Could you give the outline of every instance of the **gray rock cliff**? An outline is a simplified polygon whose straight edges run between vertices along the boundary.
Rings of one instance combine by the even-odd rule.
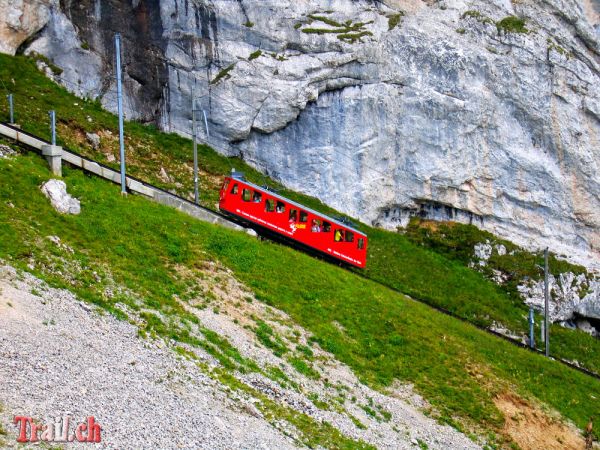
[[[211,143],[225,154],[236,155],[294,189],[306,192],[359,219],[391,229],[406,223],[411,215],[470,222],[531,249],[549,245],[551,250],[592,267],[600,267],[600,21],[596,0],[487,1],[475,0],[304,1],[276,0],[139,0],[116,2],[63,0],[50,6],[45,27],[25,44],[24,51],[45,54],[64,70],[59,81],[78,94],[101,98],[107,109],[115,109],[112,35],[121,31],[125,48],[126,116],[156,123],[166,130],[190,134],[192,91],[197,98],[196,107],[207,111]]]

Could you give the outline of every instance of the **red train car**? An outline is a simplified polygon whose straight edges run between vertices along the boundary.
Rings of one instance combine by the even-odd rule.
[[[253,184],[238,176],[226,177],[221,189],[219,207],[222,212],[286,238],[323,253],[329,256],[360,268],[365,268],[366,260],[368,238],[365,234],[339,221],[317,212],[266,189]]]

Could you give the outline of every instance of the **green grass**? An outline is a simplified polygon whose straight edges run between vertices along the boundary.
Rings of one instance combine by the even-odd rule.
[[[375,450],[375,447],[360,441],[356,441],[346,437],[326,421],[318,422],[306,415],[275,402],[260,392],[251,389],[229,373],[222,371],[213,371],[213,377],[222,383],[237,391],[249,394],[260,400],[255,405],[263,415],[263,417],[277,428],[283,419],[291,424],[303,434],[302,442],[310,448],[327,448],[343,450]],[[285,434],[289,434],[289,430],[284,430]]]
[[[505,286],[497,286],[480,273],[466,267],[474,244],[491,236],[473,228],[457,228],[457,235],[447,232],[446,242],[439,242],[439,237],[428,237],[409,232],[406,236],[371,228],[361,224],[360,228],[369,234],[369,255],[366,276],[434,305],[443,307],[464,318],[484,326],[496,321],[517,332],[526,333],[525,308],[515,292],[516,276]],[[60,144],[118,169],[118,162],[107,162],[106,153],[118,154],[118,141],[103,134],[99,150],[95,150],[85,141],[85,132],[110,132],[117,137],[117,120],[115,116],[103,110],[97,102],[83,100],[72,95],[46,78],[36,67],[33,58],[0,55],[0,87],[6,86],[15,96],[16,120],[26,130],[48,139],[47,110],[54,109],[57,113]],[[155,127],[127,121],[125,129],[128,172],[149,182],[189,197],[193,191],[191,141],[178,135],[159,132]],[[205,145],[198,147],[201,172],[200,198],[203,205],[213,209],[218,200],[218,192],[223,175],[229,173],[233,167],[244,172],[248,180],[261,185],[266,183],[280,190],[281,194],[316,210],[332,215],[339,214],[316,199],[287,189],[259,173],[239,159],[224,157]],[[600,342],[580,332],[552,327],[552,354],[558,357],[580,361],[585,367],[600,372]],[[500,269],[529,276],[540,257],[522,252],[517,257],[491,261]],[[179,240],[174,240],[168,244],[168,257],[184,261],[188,259],[187,245]],[[555,259],[551,259],[551,268],[555,274],[560,270],[580,270]],[[165,167],[174,180],[166,181],[159,176],[161,167]],[[7,104],[0,103],[0,114],[7,118]],[[482,18],[481,14],[474,11],[464,15]],[[125,254],[123,247],[116,247],[115,252]]]
[[[143,298],[143,309],[155,311],[144,315],[146,332],[167,337],[183,343],[211,348],[226,368],[234,370],[254,370],[236,351],[218,336],[204,331],[205,338],[199,343],[178,324],[182,319],[193,324],[195,318],[185,311],[175,298],[188,299],[189,280],[179,275],[179,266],[191,271],[200,270],[204,261],[217,260],[224,264],[265,303],[282,310],[311,333],[315,342],[352,368],[362,381],[376,388],[386,388],[396,379],[411,383],[447,421],[459,421],[473,427],[502,431],[502,417],[493,402],[494,395],[509,390],[526,398],[540,400],[583,428],[589,416],[599,414],[600,382],[540,356],[515,347],[466,324],[436,312],[380,285],[281,245],[258,241],[244,234],[194,220],[176,211],[136,196],[120,197],[118,186],[67,168],[64,177],[71,193],[82,200],[82,213],[77,216],[57,215],[37,187],[50,176],[44,162],[37,156],[21,156],[11,160],[0,160],[0,198],[11,200],[13,209],[5,199],[0,204],[0,257],[24,271],[32,258],[38,262],[33,272],[55,286],[68,288],[84,299],[114,313],[118,312],[117,300],[138,308],[133,300],[108,298],[102,294],[105,282],[92,282],[91,271],[97,271],[103,280],[109,270],[113,279]],[[79,262],[83,270],[71,274],[71,282],[47,269],[55,262],[54,256]],[[61,252],[46,239],[47,235],[58,235],[64,243],[75,249],[75,253]],[[274,331],[266,326],[262,331],[274,341]],[[428,253],[433,259],[442,256]]]
[[[497,321],[517,333],[527,333],[526,309],[515,292],[517,275],[504,286],[497,286],[480,273],[466,267],[475,243],[494,236],[472,227],[458,227],[456,233],[445,231],[445,242],[410,232],[405,236],[360,224],[360,228],[369,235],[369,252],[366,276],[434,305],[448,309],[459,316],[485,327]],[[109,131],[117,137],[117,118],[102,109],[98,103],[77,98],[47,79],[35,66],[34,59],[0,55],[0,81],[15,94],[16,120],[26,130],[49,139],[47,110],[56,109],[59,127],[58,139],[60,144],[118,169],[118,161],[108,162],[106,154],[118,155],[118,141],[102,138],[100,149],[94,150],[85,140],[85,132]],[[159,132],[155,127],[127,121],[125,130],[128,173],[189,198],[193,190],[191,141],[178,135]],[[203,144],[198,147],[200,165],[200,202],[211,209],[218,201],[218,193],[222,178],[234,167],[244,172],[249,180],[259,185],[267,184],[279,190],[282,195],[326,214],[335,215],[340,214],[317,199],[290,190],[264,176],[237,158],[226,158]],[[554,356],[577,361],[589,369],[600,372],[600,342],[581,332],[553,327],[552,352]],[[513,259],[506,257],[492,263],[500,270],[531,276],[539,256],[521,252]],[[581,270],[553,258],[550,265],[553,272]],[[170,245],[170,255],[185,258],[185,246],[173,241]],[[161,167],[166,168],[174,181],[165,181],[159,176]],[[481,19],[482,15],[476,11],[467,11],[464,15]],[[0,114],[7,116],[7,103],[1,103]],[[355,28],[361,23],[348,25]]]
[[[495,250],[485,266],[478,268],[484,278],[490,279],[496,270],[502,272],[506,278],[502,285],[496,288],[501,296],[483,293],[479,294],[497,302],[489,305],[493,310],[488,313],[486,320],[479,322],[481,315],[472,320],[488,326],[490,320],[502,323],[509,328],[522,334],[527,334],[527,324],[525,318],[529,309],[523,304],[517,288],[524,279],[543,280],[543,271],[539,268],[544,266],[543,252],[533,253],[525,251],[509,241],[501,239],[488,232],[479,229],[475,226],[455,223],[439,224],[413,219],[406,230],[405,237],[415,245],[426,248],[460,265],[465,269],[473,259],[472,250],[477,243],[488,242],[493,246],[501,245],[505,247],[506,253],[500,256]],[[592,338],[581,330],[570,330],[554,324],[551,329],[551,353],[570,360],[577,360],[584,366],[600,373],[600,340]],[[577,275],[586,273],[585,268],[556,258],[552,253],[549,258],[550,272],[555,274],[571,272]],[[465,311],[449,308],[458,313],[463,317],[467,316]],[[542,318],[537,315],[535,323],[540,324]],[[537,337],[540,329],[536,326]],[[501,301],[504,296],[507,300]]]
[[[271,349],[275,355],[280,357],[284,354],[288,352],[289,350],[283,342],[274,332],[270,326],[263,321],[258,321],[258,326],[255,330],[255,333],[259,341],[266,347]]]
[[[527,333],[526,309],[515,292],[516,275],[506,286],[497,286],[480,273],[466,267],[475,243],[493,236],[474,227],[458,227],[455,234],[447,230],[445,242],[439,242],[439,237],[428,237],[410,232],[405,236],[360,224],[360,229],[369,235],[368,264],[364,274],[372,279],[434,305],[447,309],[460,316],[485,327],[496,321],[518,333]],[[117,118],[102,109],[98,103],[77,98],[46,78],[35,66],[34,59],[0,55],[0,81],[15,94],[16,120],[27,131],[49,138],[47,111],[54,108],[57,112],[60,144],[118,169],[118,161],[110,163],[106,158],[106,151],[118,156],[118,141],[114,139],[107,142],[102,137],[100,149],[94,151],[85,140],[85,132],[109,131],[117,137]],[[155,127],[126,121],[125,134],[129,173],[161,187],[189,197],[193,190],[191,141],[178,135],[159,132]],[[284,188],[281,184],[267,178],[237,158],[226,158],[205,145],[199,145],[201,203],[210,208],[215,207],[222,178],[233,167],[244,172],[249,180],[259,185],[268,184],[279,190],[281,194],[325,214],[336,215],[340,214],[317,199]],[[579,362],[590,369],[600,373],[600,342],[584,333],[552,327],[552,355]],[[492,261],[499,269],[533,277],[532,270],[540,257],[520,251],[516,257]],[[185,260],[188,256],[185,243],[176,241],[169,244],[169,256]],[[550,265],[553,272],[581,270],[553,258]],[[175,180],[166,182],[159,175],[162,166]],[[482,15],[476,11],[468,11],[463,15],[482,19]],[[7,116],[7,103],[1,103],[0,114]]]
[[[319,374],[304,358],[295,357],[288,359],[289,364],[300,373],[312,379],[321,379]]]
[[[120,301],[135,310],[142,308],[140,331],[142,336],[159,336],[174,342],[204,349],[220,363],[220,368],[213,370],[202,369],[232,389],[244,392],[260,400],[257,406],[266,419],[274,425],[286,420],[299,431],[297,439],[313,448],[317,443],[333,449],[374,448],[366,444],[347,438],[327,422],[319,423],[304,414],[277,403],[237,380],[233,374],[261,370],[255,363],[242,357],[230,343],[214,332],[202,327],[196,317],[188,313],[175,298],[186,299],[190,280],[178,276],[175,269],[183,265],[194,271],[196,265],[208,260],[203,247],[193,243],[215,227],[197,222],[174,211],[135,196],[120,198],[114,187],[99,179],[89,177],[77,171],[66,169],[65,176],[70,192],[80,198],[85,209],[80,216],[63,216],[55,213],[36,186],[48,178],[48,172],[37,156],[29,155],[10,161],[0,160],[0,218],[0,257],[17,267],[28,271],[27,265],[34,257],[38,265],[31,271],[54,286],[71,290],[85,300],[105,309],[121,319],[128,319],[116,304]],[[109,270],[111,278],[144,299],[142,306],[123,296],[111,298],[104,294],[105,283]],[[83,268],[67,277],[51,269],[56,261],[57,256],[66,267],[69,261],[75,261]],[[76,249],[74,253],[60,251],[44,237],[59,234],[62,241]],[[281,370],[272,367],[264,374],[283,381],[287,379]],[[195,359],[194,354],[180,345],[174,345],[174,351],[183,357]],[[204,338],[193,336],[181,323],[197,325]],[[101,274],[102,282],[93,282],[88,278],[92,271]],[[173,257],[172,246],[186,250]],[[18,173],[20,179],[14,183],[6,182]],[[11,198],[13,209],[3,200]]]

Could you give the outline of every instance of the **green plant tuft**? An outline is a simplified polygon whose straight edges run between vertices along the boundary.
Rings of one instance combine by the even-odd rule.
[[[387,16],[388,20],[388,31],[390,31],[397,27],[401,22],[403,15],[404,17],[404,12],[400,12],[396,14],[392,14]]]
[[[262,51],[260,49],[255,51],[250,54],[248,60],[251,61],[258,58],[262,55]]]
[[[220,71],[213,80],[210,81],[210,84],[216,84],[220,81],[224,79],[228,79],[230,76],[229,74],[234,67],[235,67],[235,63],[233,63]]]
[[[526,22],[525,19],[519,17],[513,16],[508,16],[501,20],[496,23],[496,25],[498,32],[511,33],[528,33],[529,31],[525,26]]]

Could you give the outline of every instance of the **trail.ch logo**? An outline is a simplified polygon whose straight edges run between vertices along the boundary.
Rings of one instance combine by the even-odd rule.
[[[23,416],[14,416],[14,423],[18,430],[17,442],[21,443],[42,441],[49,442],[71,442],[76,441],[82,443],[97,443],[101,442],[101,426],[95,420],[93,416],[88,417],[85,421],[78,423],[74,423],[74,433],[70,432],[71,425],[72,421],[70,416],[57,417],[54,421],[48,421],[44,423],[40,423],[31,417]]]

